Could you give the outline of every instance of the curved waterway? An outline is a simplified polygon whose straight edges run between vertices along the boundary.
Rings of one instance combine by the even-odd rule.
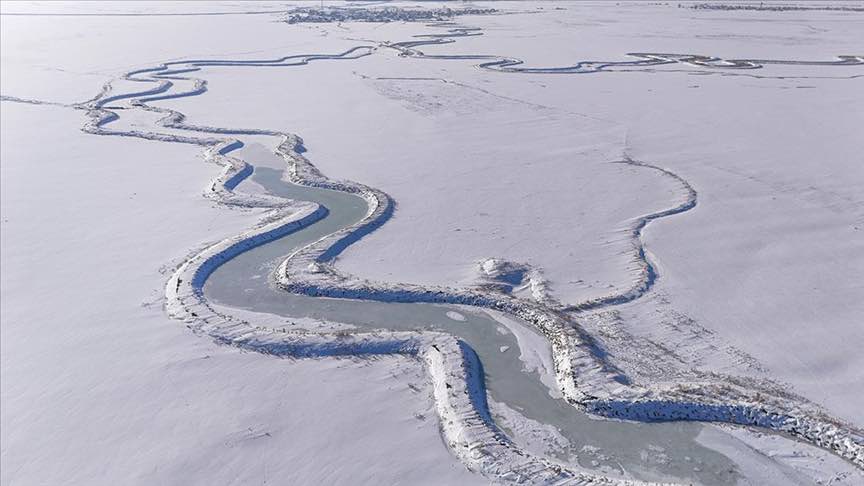
[[[553,396],[554,391],[542,381],[537,371],[527,371],[520,357],[521,350],[516,335],[489,313],[461,307],[419,303],[410,304],[312,297],[287,293],[274,287],[270,274],[283,258],[296,249],[362,219],[368,210],[364,199],[348,193],[296,185],[282,180],[285,162],[261,144],[252,143],[233,154],[256,166],[251,179],[270,194],[291,199],[317,202],[329,210],[327,216],[314,224],[277,240],[252,249],[226,262],[211,275],[204,288],[206,298],[218,305],[291,318],[310,318],[344,323],[371,330],[439,330],[455,335],[470,345],[482,361],[488,396],[492,401],[503,404],[534,421],[554,426],[570,445],[553,453],[553,457],[563,462],[577,461],[582,467],[614,471],[637,479],[652,480],[664,479],[709,484],[734,484],[739,477],[734,464],[728,457],[699,443],[696,439],[704,425],[695,422],[641,423],[596,419]],[[528,325],[508,316],[509,320],[524,328],[519,333],[536,333]],[[518,442],[521,431],[511,431],[502,426]],[[547,345],[540,352],[551,353]]]

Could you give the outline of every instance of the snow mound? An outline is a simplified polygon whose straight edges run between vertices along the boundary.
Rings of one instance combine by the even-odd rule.
[[[529,265],[510,261],[498,258],[487,258],[479,263],[480,286],[489,290],[496,290],[503,293],[525,295],[539,302],[546,302],[550,300],[547,282],[539,270],[534,268]]]

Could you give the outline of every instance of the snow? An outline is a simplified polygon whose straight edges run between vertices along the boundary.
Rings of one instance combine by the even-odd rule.
[[[622,392],[618,371],[601,369],[575,332],[562,339],[581,345],[569,355],[555,334],[530,331],[500,312],[487,311],[517,338],[526,371],[536,371],[551,391],[572,398],[599,390],[593,412],[623,417],[689,416],[768,424],[819,441],[835,432],[819,424],[741,404],[677,405],[665,401],[687,377],[717,372],[780,383],[860,428],[864,423],[861,390],[864,246],[861,155],[857,145],[864,119],[859,66],[769,65],[759,70],[704,74],[711,69],[676,63],[641,71],[569,75],[516,74],[477,69],[474,60],[410,58],[380,46],[373,56],[276,69],[207,68],[208,97],[153,102],[187,113],[191,124],[285,130],[303,135],[308,157],[326,174],[384,191],[396,201],[394,217],[338,256],[338,270],[385,285],[346,282],[343,295],[410,297],[424,286],[473,288],[492,307],[491,287],[535,303],[518,305],[502,296],[502,307],[536,317],[532,324],[558,330],[560,323],[532,305],[580,304],[640,286],[646,269],[633,243],[637,220],[687,201],[686,181],[698,194],[698,206],[647,225],[641,237],[658,278],[648,294],[607,314],[577,314],[611,362],[647,387],[641,404]],[[246,232],[263,214],[257,209],[227,211],[200,196],[218,171],[201,163],[198,147],[83,134],[84,113],[66,107],[2,102],[2,314],[2,484],[177,482],[244,484],[277,480],[292,483],[480,483],[462,463],[494,476],[530,472],[544,462],[522,455],[482,423],[476,363],[453,342],[436,338],[442,347],[372,360],[284,360],[216,345],[169,319],[162,308],[165,280],[188,257],[216,241]],[[133,68],[177,58],[270,58],[302,52],[339,53],[358,46],[444,33],[444,28],[405,23],[290,25],[270,14],[232,15],[274,5],[210,4],[216,16],[2,16],[2,95],[67,104],[91,99],[108,79]],[[419,49],[430,54],[492,54],[520,58],[533,67],[571,65],[580,60],[627,60],[627,52],[685,52],[730,58],[828,60],[860,49],[861,16],[835,12],[729,12],[640,4],[562,4],[524,3],[522,14],[459,18],[484,34]],[[798,471],[826,463],[810,476],[824,480],[844,464],[824,453],[801,458]],[[723,430],[704,439],[735,456],[741,448]],[[777,444],[736,431],[743,442],[788,454],[789,440]],[[306,321],[297,324],[315,331],[350,330],[350,324]],[[499,404],[492,404],[511,426],[538,429]],[[160,5],[165,13],[203,13],[201,4]],[[667,369],[630,350],[647,350],[678,364]],[[571,368],[586,381],[563,383],[555,365]],[[120,7],[48,4],[57,12]],[[448,302],[479,295],[446,290],[436,294]],[[782,480],[758,477],[760,464],[742,463],[754,482]],[[243,316],[260,324],[281,324],[251,311]],[[284,210],[313,217],[315,207],[299,205]],[[555,443],[554,433],[540,430],[543,443]],[[119,11],[141,13],[151,7],[135,5]],[[626,159],[649,165],[613,164]]]
[[[864,481],[864,472],[857,469],[844,469],[840,459],[819,449],[807,448],[796,442],[784,441],[781,437],[763,434],[757,431],[723,426],[712,426],[704,428],[697,440],[706,442],[734,459],[736,463],[744,472],[745,479],[742,483],[755,485],[770,484],[820,484],[853,485]],[[761,455],[742,454],[741,450],[752,449],[761,451]]]
[[[683,195],[677,184],[654,170],[610,164],[626,155],[674,171],[699,191],[699,205],[688,213],[653,223],[645,231],[646,244],[661,273],[658,288],[677,311],[691,317],[730,346],[755,358],[778,380],[845,419],[861,424],[861,358],[863,299],[858,277],[864,267],[859,188],[864,178],[855,141],[864,120],[860,96],[861,66],[769,66],[757,71],[702,75],[674,72],[688,66],[657,67],[656,71],[555,76],[490,73],[474,68],[472,61],[398,58],[386,51],[354,62],[350,68],[322,63],[286,77],[275,71],[257,76],[259,90],[247,90],[231,72],[212,72],[208,102],[222,108],[206,122],[253,124],[288,127],[303,134],[309,156],[325,174],[361,182],[389,193],[399,204],[391,221],[340,256],[339,269],[367,279],[434,285],[472,285],[477,283],[477,262],[494,256],[542,270],[549,294],[569,304],[628,289],[637,275],[628,228],[633,219],[676,203]],[[460,22],[484,28],[484,35],[423,49],[428,53],[499,54],[526,59],[530,66],[568,65],[583,59],[624,60],[631,51],[690,52],[733,58],[827,60],[858,49],[861,16],[832,12],[718,12],[634,4],[615,8],[570,4],[553,14],[470,17]],[[330,42],[335,38],[410,39],[419,26],[352,24],[320,27]],[[178,106],[196,118],[205,116],[192,100],[178,100]],[[283,106],[268,98],[275,90],[285,94]],[[293,95],[314,82],[321,90]],[[260,110],[266,103],[291,109]]]
[[[383,357],[374,361],[326,360],[280,360],[221,346],[195,335],[164,313],[162,297],[167,273],[196,247],[240,232],[258,219],[258,212],[224,211],[200,196],[217,168],[202,164],[196,147],[82,134],[83,113],[65,108],[2,103],[2,426],[1,484],[122,484],[139,483],[250,484],[276,481],[294,484],[335,483],[482,483],[442,446],[436,419],[418,420],[415,415],[434,416],[427,378],[419,361],[401,357]],[[189,18],[162,17],[62,18],[2,17],[3,93],[72,103],[95,96],[103,82],[132,63],[190,54],[198,41],[198,53],[243,49],[243,36],[218,43],[221,28],[238,28],[238,17],[212,17],[214,31],[188,36]],[[70,56],[90,48],[97,56]],[[333,458],[329,466],[321,468],[321,457]],[[57,72],[53,66],[88,73]]]
[[[412,413],[431,411],[428,394],[411,392],[408,384],[427,390],[425,374],[416,362],[396,357],[369,362],[277,360],[222,347],[195,336],[163,313],[161,294],[166,277],[159,268],[204,241],[237,232],[254,221],[255,214],[228,212],[212,206],[198,194],[213,170],[200,164],[194,147],[90,136],[79,132],[82,114],[59,108],[3,104],[3,242],[2,370],[3,484],[110,484],[136,482],[176,482],[242,484],[278,479],[290,482],[331,482],[428,481],[428,474],[454,482],[477,481],[441,446],[435,421],[417,422]],[[328,469],[314,465],[321,451],[346,459]],[[409,454],[398,466],[386,457]],[[94,457],[112,457],[107,463]],[[61,157],[55,147],[65,147]]]

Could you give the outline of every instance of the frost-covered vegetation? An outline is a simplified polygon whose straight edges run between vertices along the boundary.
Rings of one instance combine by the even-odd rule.
[[[342,22],[392,22],[396,21],[409,22],[438,21],[449,20],[455,17],[467,15],[484,15],[498,12],[493,8],[473,8],[469,7],[453,9],[447,7],[427,9],[423,8],[377,7],[368,8],[346,7],[300,7],[290,11],[285,19],[287,23],[319,23]]]
[[[773,11],[777,12],[796,11],[833,11],[864,12],[864,6],[856,5],[833,5],[828,3],[822,4],[800,4],[780,2],[755,2],[751,3],[699,3],[688,6],[693,9],[706,10],[748,11]]]

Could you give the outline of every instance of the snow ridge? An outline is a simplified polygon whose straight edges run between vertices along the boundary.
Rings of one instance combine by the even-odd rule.
[[[609,306],[622,304],[636,300],[648,292],[652,287],[658,277],[656,266],[652,263],[642,240],[642,231],[651,221],[685,212],[695,207],[697,203],[697,192],[688,182],[673,172],[655,165],[632,160],[628,155],[622,161],[616,162],[633,166],[652,169],[677,182],[685,194],[684,200],[674,207],[639,217],[635,221],[629,229],[639,275],[633,286],[624,292],[615,293],[570,306],[566,307],[565,310],[579,312]]]

